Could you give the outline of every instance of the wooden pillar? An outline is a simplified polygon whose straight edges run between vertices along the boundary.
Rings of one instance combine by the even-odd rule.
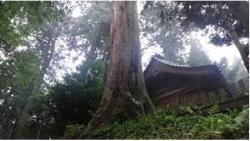
[[[218,100],[216,94],[214,89],[210,91],[210,100],[211,102],[209,103],[214,104],[218,102]]]
[[[198,91],[197,94],[197,106],[202,106],[203,104],[203,95],[202,91]]]
[[[216,101],[221,102],[222,100],[222,96],[219,90],[220,89],[216,89],[215,91],[216,97],[218,100]]]

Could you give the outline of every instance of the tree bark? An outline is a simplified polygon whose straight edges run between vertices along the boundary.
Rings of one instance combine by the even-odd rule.
[[[36,139],[39,139],[42,129],[43,123],[40,123],[40,125],[38,129],[38,131],[36,135]]]
[[[233,6],[233,10],[234,14],[239,21],[243,27],[248,33],[249,29],[249,2],[247,1],[239,1],[238,3]]]
[[[87,52],[85,56],[86,56],[86,61],[85,59],[86,66],[82,71],[83,77],[87,77],[89,68],[90,68],[90,63],[91,63],[95,60],[97,56],[96,52],[97,48],[96,46],[91,46],[90,51]]]
[[[29,119],[29,115],[28,113],[32,104],[32,98],[36,95],[40,93],[42,84],[43,83],[43,79],[46,73],[47,73],[47,69],[49,68],[55,49],[55,44],[56,40],[59,35],[59,31],[60,31],[57,26],[59,25],[57,25],[55,26],[51,24],[48,24],[47,26],[46,24],[42,32],[44,32],[44,33],[40,40],[39,41],[38,39],[39,44],[37,46],[38,50],[37,52],[41,51],[42,53],[40,56],[40,67],[41,65],[40,75],[35,79],[33,85],[32,83],[31,88],[29,94],[25,99],[25,104],[24,102],[21,108],[20,106],[20,112],[16,114],[19,116],[17,118],[15,131],[11,137],[18,138],[25,138],[25,135],[23,134],[24,128],[27,122],[28,117]],[[48,40],[46,41],[41,40],[41,39],[45,39],[43,38],[48,38]]]
[[[93,118],[89,123],[85,133],[85,135],[90,131],[104,125],[113,118],[127,118],[145,114],[143,113],[155,109],[146,91],[144,82],[142,69],[141,62],[140,47],[139,36],[139,30],[136,7],[136,2],[120,1],[112,2],[111,36],[111,45],[109,51],[110,56],[109,61],[106,84],[104,94],[101,102],[98,109],[95,114]]]
[[[234,29],[234,28],[227,18],[227,14],[225,12],[222,8],[222,4],[220,3],[218,3],[218,12],[221,16],[223,19],[225,26],[228,31],[228,32],[235,44],[237,48],[238,49],[242,59],[247,70],[249,73],[249,59],[247,55],[244,50],[245,47],[239,42],[239,37]]]

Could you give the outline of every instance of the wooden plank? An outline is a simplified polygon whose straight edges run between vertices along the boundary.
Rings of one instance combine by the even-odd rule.
[[[245,105],[249,105],[249,95],[245,95],[243,96],[237,97],[233,99],[229,99],[229,100],[218,103],[203,107],[204,108],[200,108],[204,110],[210,108],[215,105],[217,104],[222,110],[227,108],[231,109],[229,108],[237,108],[241,107]]]

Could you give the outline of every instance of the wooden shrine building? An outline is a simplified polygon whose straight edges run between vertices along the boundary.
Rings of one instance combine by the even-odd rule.
[[[146,87],[151,98],[154,104],[158,107],[170,108],[178,105],[187,106],[195,105],[200,106],[205,106],[216,103],[216,102],[220,102],[228,98],[234,96],[230,90],[226,81],[217,66],[213,65],[202,66],[194,67],[189,67],[183,66],[171,65],[160,59],[156,57],[153,57],[145,71],[144,76]]]

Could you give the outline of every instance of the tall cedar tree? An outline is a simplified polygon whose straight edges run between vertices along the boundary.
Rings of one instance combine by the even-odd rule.
[[[107,76],[104,93],[100,104],[98,109],[95,114],[92,120],[89,122],[88,127],[85,133],[92,130],[100,127],[104,125],[113,118],[121,118],[126,119],[135,116],[142,115],[146,112],[150,111],[154,109],[154,107],[149,97],[145,88],[141,63],[139,32],[138,18],[137,15],[136,2],[120,1],[112,2],[111,32],[111,45],[109,49],[109,53],[108,68]]]

